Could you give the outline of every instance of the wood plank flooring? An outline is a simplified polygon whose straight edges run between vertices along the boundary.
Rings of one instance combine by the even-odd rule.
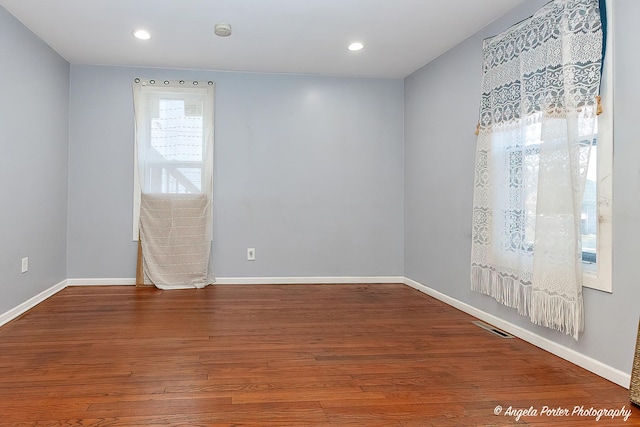
[[[627,390],[520,340],[499,338],[470,323],[475,319],[404,285],[320,285],[226,286],[216,285],[200,290],[162,291],[151,288],[119,287],[66,288],[20,318],[0,328],[0,426],[395,426],[493,426],[514,425],[557,426],[640,426],[640,408],[630,405]],[[591,415],[581,416],[550,416],[540,413],[545,406],[555,409],[633,410],[629,418]],[[504,415],[510,410],[534,408],[538,415]],[[493,414],[499,404],[503,411],[498,415]]]

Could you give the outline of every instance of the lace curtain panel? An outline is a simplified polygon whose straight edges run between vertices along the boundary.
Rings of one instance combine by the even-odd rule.
[[[133,87],[136,125],[135,152],[136,166],[136,199],[134,205],[134,215],[139,219],[138,228],[144,284],[152,284],[162,289],[202,288],[214,282],[211,258],[212,224],[213,116],[213,82],[136,80]]]
[[[529,317],[533,323],[564,332],[577,340],[583,328],[582,275],[580,215],[590,148],[597,134],[597,110],[603,52],[603,25],[599,0],[556,0],[547,4],[532,17],[485,41],[483,48],[483,82],[476,154],[472,242],[471,277],[472,289],[487,295]]]

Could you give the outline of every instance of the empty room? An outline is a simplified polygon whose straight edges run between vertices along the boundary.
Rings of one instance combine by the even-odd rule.
[[[640,264],[640,133],[634,130],[640,115],[638,0],[95,0],[0,0],[0,313],[0,426],[365,426],[640,425],[640,288],[636,266]]]

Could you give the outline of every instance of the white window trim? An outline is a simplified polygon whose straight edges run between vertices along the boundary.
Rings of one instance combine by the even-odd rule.
[[[614,134],[614,113],[613,108],[614,78],[613,68],[614,64],[613,39],[613,0],[608,0],[606,4],[607,20],[607,40],[605,57],[603,63],[603,72],[601,90],[601,101],[603,113],[598,116],[597,167],[597,213],[598,217],[596,261],[595,265],[583,263],[583,287],[613,293],[612,282],[613,248],[612,239],[613,170]]]

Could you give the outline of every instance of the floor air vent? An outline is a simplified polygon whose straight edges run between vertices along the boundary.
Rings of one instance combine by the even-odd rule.
[[[515,338],[514,336],[491,325],[481,321],[473,321],[472,323],[481,328],[486,330],[499,337],[507,339]]]

